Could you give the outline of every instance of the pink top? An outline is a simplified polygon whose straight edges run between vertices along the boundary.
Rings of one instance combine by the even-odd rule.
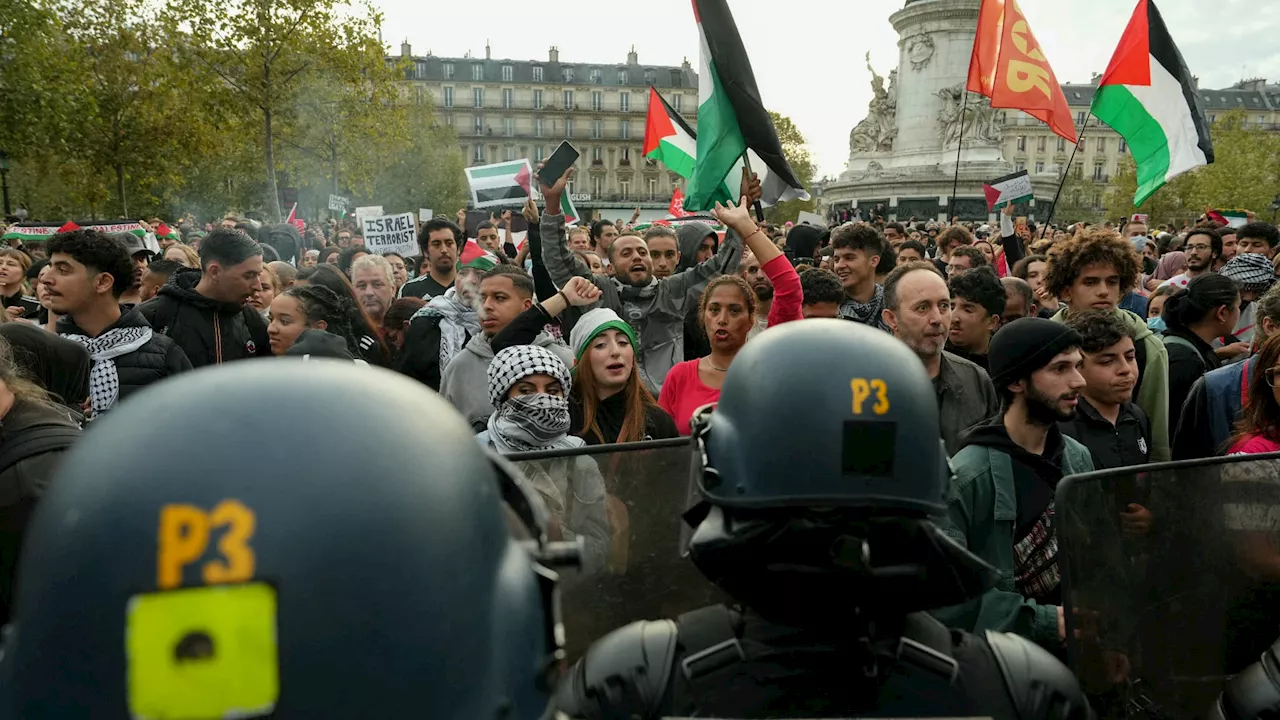
[[[1253,435],[1245,438],[1234,445],[1228,452],[1229,455],[1242,454],[1262,454],[1280,452],[1280,444],[1260,435]]]
[[[721,391],[707,387],[699,378],[698,368],[700,360],[695,359],[676,364],[668,373],[662,385],[659,397],[659,404],[674,420],[681,435],[687,436],[691,434],[691,426],[690,422],[695,410],[705,405],[718,403]]]
[[[762,266],[762,270],[772,283],[775,292],[768,318],[768,327],[791,321],[802,319],[802,307],[803,293],[799,275],[785,255],[780,255]]]

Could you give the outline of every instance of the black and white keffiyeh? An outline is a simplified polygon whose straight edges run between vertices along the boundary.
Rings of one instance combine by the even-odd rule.
[[[153,338],[153,330],[149,326],[114,328],[95,338],[77,334],[68,334],[63,337],[83,345],[89,353],[92,363],[90,375],[90,392],[93,412],[96,416],[109,410],[116,404],[119,394],[119,380],[114,359],[140,349]]]
[[[855,300],[847,298],[841,304],[838,310],[839,316],[843,319],[850,320],[884,330],[889,330],[882,319],[882,311],[884,307],[884,295],[883,286],[876,284],[874,295],[868,303],[861,303]]]
[[[571,386],[571,376],[566,366],[557,356],[542,347],[522,345],[506,348],[497,354],[488,368],[488,380],[491,399],[496,409],[489,419],[486,434],[497,450],[503,453],[519,452],[543,449],[578,447],[585,443],[580,438],[566,436],[571,424],[567,398],[541,393],[506,398],[508,391],[521,379],[537,374],[547,375],[559,380],[566,396]]]
[[[429,303],[421,308],[412,316],[411,320],[421,317],[440,317],[440,338],[439,357],[440,369],[445,368],[453,357],[464,348],[470,338],[482,331],[476,309],[458,299],[456,287],[451,287],[444,294],[432,298]]]
[[[487,370],[488,387],[491,403],[496,408],[500,408],[508,392],[520,379],[537,374],[544,374],[557,379],[561,384],[566,397],[571,389],[571,375],[564,363],[552,352],[542,347],[534,345],[518,345],[504,349],[495,355]]]
[[[1271,261],[1262,255],[1250,253],[1236,255],[1221,268],[1220,274],[1234,281],[1241,291],[1266,292],[1276,281],[1276,276]]]

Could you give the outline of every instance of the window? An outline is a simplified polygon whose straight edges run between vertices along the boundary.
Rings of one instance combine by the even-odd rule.
[[[484,89],[481,87],[473,88],[473,107],[480,108],[484,107]]]
[[[630,154],[631,147],[623,147],[621,151],[621,159],[629,164],[631,157],[630,159],[631,152]]]
[[[630,98],[630,92],[621,92],[619,98],[619,108],[621,112],[629,112]]]
[[[602,80],[601,71],[598,69],[591,69],[590,72],[590,80],[592,84],[601,84]]]
[[[1082,163],[1076,163],[1072,169],[1072,175],[1077,179],[1083,179],[1083,167]]]
[[[1046,149],[1047,139],[1045,136],[1039,136],[1037,139],[1037,152],[1045,152]]]
[[[1082,126],[1084,125],[1087,113],[1085,111],[1081,111],[1077,113],[1076,126]]]
[[[502,107],[508,109],[513,107],[513,89],[502,89]]]
[[[506,145],[504,148],[504,161],[510,161],[515,160],[515,151],[513,145]]]
[[[534,158],[535,162],[542,162],[544,159],[544,146],[539,145],[534,147]]]
[[[477,81],[484,80],[484,70],[483,65],[477,63],[472,65],[472,79]]]
[[[562,82],[574,82],[574,72],[572,67],[563,67],[562,70]]]
[[[475,134],[479,135],[484,133],[484,128],[483,115],[476,115],[474,118],[474,122],[473,126]]]
[[[532,95],[533,97],[533,109],[538,110],[542,109],[544,103],[542,90],[538,89],[533,91]]]
[[[573,109],[574,101],[574,94],[572,90],[565,90],[563,93],[563,107],[565,110],[569,110]]]
[[[670,75],[670,80],[672,87],[682,87],[682,72],[678,69],[672,69],[669,71]]]
[[[644,72],[644,80],[645,84],[649,85],[653,85],[656,80],[656,74],[654,70],[650,69],[646,69]]]
[[[1257,125],[1260,129],[1264,126],[1265,122],[1265,116],[1261,115],[1257,115]]]
[[[1026,136],[1020,135],[1016,137],[1016,147],[1017,151],[1021,152],[1025,152],[1026,148]]]
[[[1061,153],[1065,151],[1065,145],[1066,139],[1059,137],[1057,141],[1057,152]]]
[[[620,132],[619,137],[622,139],[630,139],[630,120],[624,119],[620,121]]]
[[[426,63],[422,61],[415,61],[414,75],[415,79],[426,79],[427,71]]]
[[[592,122],[592,137],[598,139],[603,137],[603,121],[600,119],[594,119]]]
[[[510,137],[514,135],[514,119],[509,117],[503,117],[503,132],[504,136]]]
[[[453,87],[445,87],[443,90],[443,106],[446,108],[452,108],[454,105],[453,93],[454,89]]]
[[[1099,181],[1103,180],[1104,175],[1103,174],[1104,168],[1104,164],[1095,164],[1093,174],[1093,181]]]
[[[543,68],[540,66],[534,66],[532,69],[534,82],[543,82]]]
[[[624,86],[628,84],[628,74],[627,70],[623,69],[618,71],[618,84]]]
[[[675,94],[672,98],[672,105],[673,109],[677,112],[682,112],[682,94]]]
[[[599,112],[602,110],[603,103],[602,96],[602,92],[598,91],[592,91],[591,101],[592,111]]]
[[[1097,138],[1097,151],[1101,153],[1105,153],[1106,149],[1106,138]]]
[[[625,198],[629,198],[630,194],[630,181],[624,180],[620,182],[620,189],[621,195]]]
[[[1042,174],[1044,171],[1045,165],[1044,167],[1044,162],[1038,160],[1035,164],[1035,174]]]
[[[592,148],[592,159],[593,163],[602,163],[602,149],[599,145]]]
[[[474,147],[474,161],[478,163],[484,161],[484,146],[481,144],[476,144]]]
[[[565,137],[569,138],[573,137],[574,133],[574,121],[571,117],[565,120]]]
[[[509,65],[503,65],[501,71],[501,77],[503,82],[513,82],[513,66]]]
[[[1023,162],[1017,162],[1015,168],[1017,172],[1023,172],[1026,168],[1026,164]]]
[[[443,75],[444,79],[449,80],[454,79],[455,75],[455,67],[453,63],[445,63],[442,65],[443,71]]]
[[[657,180],[652,178],[648,180],[648,193],[650,198],[655,198],[657,195]]]
[[[597,176],[592,178],[592,188],[594,196],[599,196],[603,195],[603,180],[601,177]]]
[[[535,137],[543,137],[543,118],[539,117],[535,117],[533,121],[533,125],[534,133]]]
[[[1127,152],[1127,144],[1124,138],[1119,139],[1119,152],[1123,153]]]

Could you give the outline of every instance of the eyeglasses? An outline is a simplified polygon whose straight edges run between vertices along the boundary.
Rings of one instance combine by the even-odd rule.
[[[1194,244],[1192,245],[1188,245],[1185,249],[1192,251],[1211,250],[1211,246],[1206,244]]]
[[[1276,380],[1275,375],[1279,368],[1275,367],[1265,369],[1263,375],[1266,382],[1270,387],[1275,388],[1275,384]]]

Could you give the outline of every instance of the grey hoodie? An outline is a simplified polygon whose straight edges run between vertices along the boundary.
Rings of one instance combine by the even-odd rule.
[[[441,374],[439,392],[456,407],[470,424],[479,431],[484,430],[494,410],[489,396],[487,370],[494,357],[494,353],[487,337],[478,333],[450,361]],[[574,366],[573,353],[566,345],[545,333],[540,333],[531,344],[546,348],[562,360],[568,369]]]
[[[678,225],[676,230],[680,260],[676,270],[681,272],[694,267],[698,250],[704,238],[710,235],[714,237],[718,246],[718,237],[712,227],[707,223],[692,221]]]
[[[691,297],[698,296],[713,277],[736,271],[741,257],[741,239],[733,231],[728,231],[715,256],[705,262],[661,280],[653,279],[645,287],[631,287],[605,275],[592,275],[587,265],[573,254],[567,244],[563,214],[543,214],[540,227],[544,262],[554,283],[561,287],[575,276],[588,277],[602,292],[601,300],[581,309],[582,313],[597,306],[612,309],[635,329],[639,338],[641,366],[659,391],[667,374],[675,364],[684,360],[684,321]]]

